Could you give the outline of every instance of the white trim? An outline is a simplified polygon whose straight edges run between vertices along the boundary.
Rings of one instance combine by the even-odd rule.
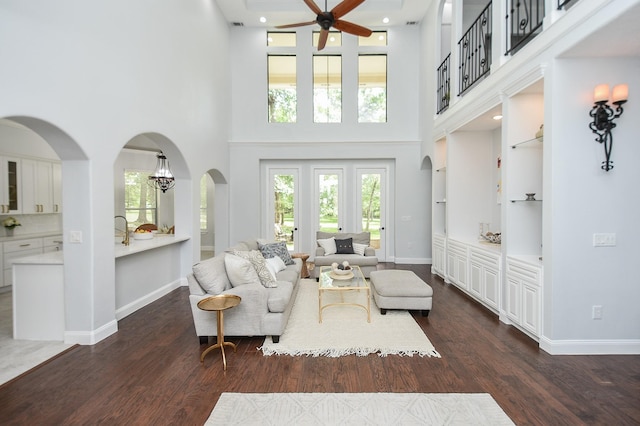
[[[115,333],[118,331],[118,325],[116,320],[113,320],[95,330],[87,332],[81,331],[65,331],[64,336],[64,343],[69,344],[89,345],[93,345]]]
[[[116,310],[116,320],[120,320],[129,315],[160,298],[183,285],[183,279],[178,279],[174,281],[120,308]]]
[[[396,258],[394,259],[387,259],[387,262],[393,262],[397,264],[432,264],[432,258]]]
[[[596,340],[552,340],[543,336],[540,340],[540,348],[552,355],[636,355],[640,354],[640,339],[628,339],[614,340],[610,339]]]

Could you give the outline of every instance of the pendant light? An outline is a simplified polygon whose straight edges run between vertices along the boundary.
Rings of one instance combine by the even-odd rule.
[[[170,169],[169,161],[168,161],[166,156],[161,152],[157,154],[157,163],[156,168],[153,175],[149,176],[149,184],[155,188],[160,189],[164,193],[169,189],[173,188],[175,184],[175,179]]]

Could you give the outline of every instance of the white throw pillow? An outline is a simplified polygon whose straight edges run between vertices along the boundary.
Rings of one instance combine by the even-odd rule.
[[[225,266],[228,278],[233,288],[241,285],[257,283],[261,284],[260,278],[251,262],[238,256],[231,254],[227,254],[225,257]]]
[[[330,237],[332,238],[324,239],[318,239],[317,241],[318,245],[324,249],[325,253],[325,255],[329,255],[336,254],[337,250],[335,241],[335,237]]]
[[[353,244],[353,250],[355,254],[358,254],[364,256],[365,250],[368,246],[364,244],[354,243]]]
[[[286,266],[284,262],[280,257],[276,256],[272,258],[270,258],[265,260],[267,267],[269,271],[275,280],[277,281],[277,273],[281,271],[286,269]]]
[[[220,294],[230,286],[225,267],[224,259],[226,256],[224,253],[220,255],[200,262],[193,265],[193,273],[198,282],[207,293],[215,295]]]

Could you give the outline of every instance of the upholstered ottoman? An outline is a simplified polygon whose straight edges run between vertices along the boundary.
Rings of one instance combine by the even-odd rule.
[[[380,308],[382,316],[386,314],[386,310],[391,309],[416,310],[421,310],[423,316],[428,316],[432,306],[432,301],[433,291],[431,287],[417,276],[414,272],[403,270],[380,270],[371,272],[370,277],[371,288],[376,304]]]

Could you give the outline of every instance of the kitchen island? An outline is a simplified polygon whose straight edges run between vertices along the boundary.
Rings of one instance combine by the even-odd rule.
[[[65,341],[64,262],[63,251],[58,251],[13,259],[13,330],[15,339]],[[160,234],[149,240],[131,240],[129,247],[117,242],[114,249],[115,277],[116,319],[119,320],[177,288],[182,284],[180,265],[182,243],[191,239],[187,235]]]

